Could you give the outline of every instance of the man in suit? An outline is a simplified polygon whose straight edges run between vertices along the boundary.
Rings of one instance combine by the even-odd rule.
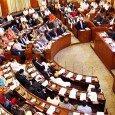
[[[86,28],[87,26],[87,25],[83,20],[79,20],[76,25],[77,26],[75,26],[77,30],[81,30]]]
[[[25,87],[27,87],[31,85],[30,81],[27,80],[25,74],[24,76],[24,71],[25,70],[21,69],[20,70],[16,72],[15,76],[18,81]]]
[[[34,60],[33,58],[33,63],[36,68],[41,72],[44,71],[45,67],[40,64],[37,58],[35,58]]]
[[[53,40],[52,39],[52,38],[47,30],[45,32],[46,39],[49,41]]]

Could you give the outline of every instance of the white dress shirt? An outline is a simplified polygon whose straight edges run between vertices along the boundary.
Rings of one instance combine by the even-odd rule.
[[[32,14],[36,11],[32,8],[29,9],[29,14]]]
[[[35,19],[38,19],[39,17],[38,13],[33,13],[33,16],[31,16]]]
[[[21,44],[18,42],[14,44],[13,49],[16,49],[20,51],[24,51],[24,49],[22,49]]]
[[[96,9],[98,6],[96,2],[92,2],[91,5],[92,7]]]
[[[28,10],[24,10],[23,13],[25,16],[28,15],[29,11],[28,13]]]
[[[11,21],[14,20],[12,16],[13,15],[8,15],[7,17],[7,21]]]
[[[92,111],[91,107],[90,107],[86,105],[85,107],[81,105],[77,107],[77,109],[79,112],[88,113],[86,114],[91,114],[92,112]]]
[[[26,17],[23,17],[23,15],[20,19],[21,22],[27,22],[27,21]]]
[[[4,33],[4,28],[1,28],[0,26],[0,34],[1,36],[4,35],[5,31]]]
[[[48,15],[52,13],[48,10],[45,10],[44,12],[45,16],[50,16]]]

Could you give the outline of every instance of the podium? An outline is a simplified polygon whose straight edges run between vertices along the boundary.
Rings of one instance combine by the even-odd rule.
[[[78,30],[78,36],[77,36],[79,41],[82,43],[86,43],[91,41],[91,30],[90,29],[86,30],[87,29],[83,30]]]

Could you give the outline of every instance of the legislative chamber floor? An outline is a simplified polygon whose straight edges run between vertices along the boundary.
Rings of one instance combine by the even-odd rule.
[[[114,115],[115,115],[115,95],[112,90],[113,81],[113,77],[98,57],[90,46],[90,43],[85,43],[83,44],[76,44],[66,48],[59,52],[54,58],[57,63],[58,61],[58,64],[69,70],[73,71],[77,73],[89,75],[94,75],[98,77],[101,87],[102,91],[103,90],[106,100],[106,107],[111,114]]]

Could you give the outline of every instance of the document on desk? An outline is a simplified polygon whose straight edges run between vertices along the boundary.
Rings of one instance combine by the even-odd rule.
[[[72,90],[70,92],[69,97],[75,99],[76,99],[76,94],[78,90],[74,88],[72,88]]]
[[[29,73],[33,71],[33,68],[30,68],[27,70]]]
[[[67,33],[63,33],[63,35],[66,35],[70,33],[65,32]]]
[[[85,30],[90,30],[90,28],[85,28]]]
[[[95,115],[105,115],[104,112],[97,112],[97,114]]]
[[[80,93],[80,99],[81,101],[86,100],[86,93]]]
[[[59,76],[60,75],[64,73],[65,73],[65,69],[63,67],[62,69],[58,71]]]
[[[48,80],[45,80],[42,84],[42,86],[46,87],[48,84]]]
[[[74,73],[70,72],[65,76],[68,78],[69,78],[73,77]]]
[[[5,79],[6,78],[9,77],[9,74],[4,74]]]
[[[35,72],[30,75],[34,78],[37,74],[36,72]]]
[[[87,83],[91,83],[92,81],[91,77],[86,77],[86,81]]]
[[[81,81],[83,76],[82,75],[77,75],[76,78],[76,80],[80,81],[80,79]]]
[[[54,111],[55,111],[56,107],[51,105],[47,111],[46,113],[49,115],[53,115]]]
[[[67,89],[66,88],[62,88],[59,90],[59,94],[63,96],[64,96],[65,92],[66,94]]]
[[[73,112],[73,115],[79,115],[81,114],[77,112]]]
[[[18,80],[14,80],[12,81],[13,85],[11,87],[10,85],[10,89],[13,91],[17,86],[18,88],[19,84]]]
[[[4,69],[3,72],[6,73],[7,71],[7,69]]]
[[[81,29],[80,31],[85,31],[85,29]]]
[[[95,92],[91,92],[87,94],[89,95],[89,97],[92,102],[97,102],[97,93]]]
[[[36,102],[36,99],[34,98],[29,101],[33,103]]]

